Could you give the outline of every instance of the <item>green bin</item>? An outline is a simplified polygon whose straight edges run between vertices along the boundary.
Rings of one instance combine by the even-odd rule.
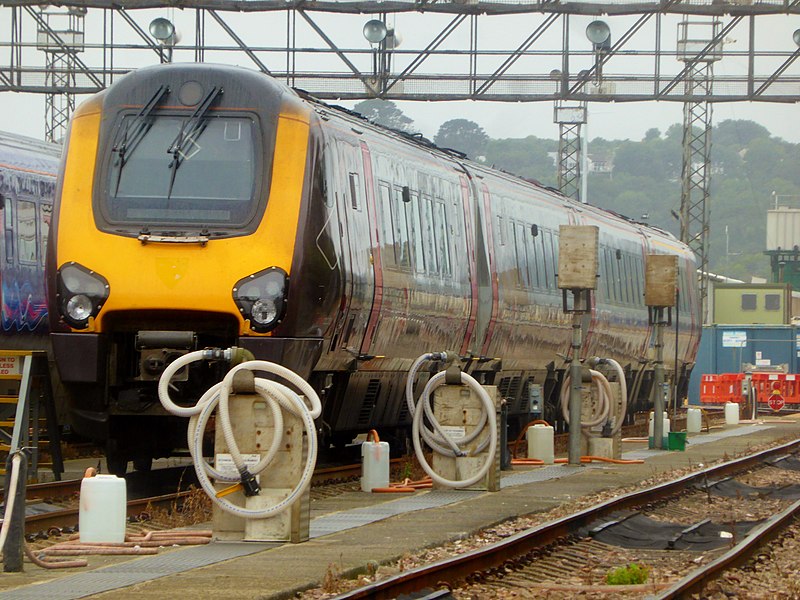
[[[684,451],[686,443],[686,432],[668,432],[668,449],[676,451]]]

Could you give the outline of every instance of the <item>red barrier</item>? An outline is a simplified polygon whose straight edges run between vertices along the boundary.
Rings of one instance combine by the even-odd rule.
[[[773,393],[777,391],[784,399],[787,404],[800,404],[800,374],[790,374],[757,372],[752,374],[751,382],[759,404],[767,404]],[[742,383],[745,378],[744,373],[728,373],[724,374],[707,374],[701,375],[700,391],[700,404],[723,404],[727,402],[741,403],[743,399],[741,392]]]
[[[771,396],[776,392],[782,396],[787,404],[800,404],[800,374],[764,373],[757,372],[752,374],[751,381],[753,389],[760,404],[767,404]],[[701,403],[714,404],[723,404],[727,402],[741,403],[743,399],[741,392],[743,382],[745,375],[741,373],[732,374],[709,374],[701,376],[701,390],[700,399]]]
[[[719,385],[719,375],[713,374],[706,374],[701,375],[700,394],[700,403],[717,403],[717,389]]]

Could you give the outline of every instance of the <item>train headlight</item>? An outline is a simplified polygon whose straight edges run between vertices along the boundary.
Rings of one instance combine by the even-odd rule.
[[[77,322],[86,321],[92,312],[92,303],[88,296],[79,293],[68,300],[66,310],[66,314],[73,320]]]
[[[263,333],[274,329],[281,321],[285,313],[286,305],[286,296],[288,289],[288,277],[282,269],[275,267],[271,267],[238,281],[233,290],[233,298],[244,318],[249,320],[251,329],[257,332]]]
[[[76,329],[84,329],[88,326],[89,318],[94,317],[98,314],[109,294],[109,286],[105,278],[77,263],[71,262],[61,267],[58,273],[57,282],[57,293],[61,317],[72,327]]]

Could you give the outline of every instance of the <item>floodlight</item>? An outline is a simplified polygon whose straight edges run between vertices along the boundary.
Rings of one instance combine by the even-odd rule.
[[[793,36],[793,40],[798,47],[800,47],[800,29],[798,29],[794,31]]]
[[[374,18],[366,23],[363,28],[363,36],[372,44],[377,44],[382,42],[387,37],[388,31],[386,24],[382,21]]]
[[[165,18],[159,17],[150,22],[149,29],[150,34],[162,45],[167,45],[174,39],[175,31],[175,27],[172,22]]]
[[[597,48],[602,47],[606,48],[610,46],[610,28],[604,21],[596,20],[589,24],[586,29],[586,35],[590,42]]]

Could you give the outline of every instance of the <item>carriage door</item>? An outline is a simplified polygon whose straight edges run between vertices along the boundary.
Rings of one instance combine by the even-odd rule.
[[[380,248],[379,226],[370,153],[368,146],[362,140],[361,147],[366,197],[365,201],[368,220],[369,232],[365,239],[370,245],[370,251],[369,255],[374,277],[374,294],[371,313],[361,348],[361,353],[368,353],[377,327],[383,302],[383,275]]]
[[[475,195],[476,215],[476,263],[478,279],[478,308],[474,347],[477,355],[488,355],[498,311],[498,302],[499,284],[495,259],[496,253],[492,228],[491,196],[486,185],[482,183],[480,193],[473,183],[472,191]]]
[[[353,297],[353,283],[351,247],[349,241],[347,183],[343,174],[347,170],[340,167],[340,160],[337,151],[337,142],[333,139],[327,139],[324,146],[324,175],[326,182],[325,204],[328,211],[328,220],[331,221],[332,238],[339,241],[334,243],[336,248],[336,262],[331,268],[338,267],[342,277],[342,294],[334,328],[334,332],[328,350],[333,353],[339,348],[347,347],[345,331],[350,314],[355,314],[351,309],[351,304]]]
[[[329,150],[330,164],[329,181],[333,181],[333,193],[335,193],[341,234],[342,256],[346,263],[342,267],[344,274],[344,291],[336,328],[336,340],[332,342],[331,350],[344,347],[352,352],[360,352],[372,308],[374,293],[374,276],[372,264],[364,171],[359,147],[346,140],[332,139]]]

